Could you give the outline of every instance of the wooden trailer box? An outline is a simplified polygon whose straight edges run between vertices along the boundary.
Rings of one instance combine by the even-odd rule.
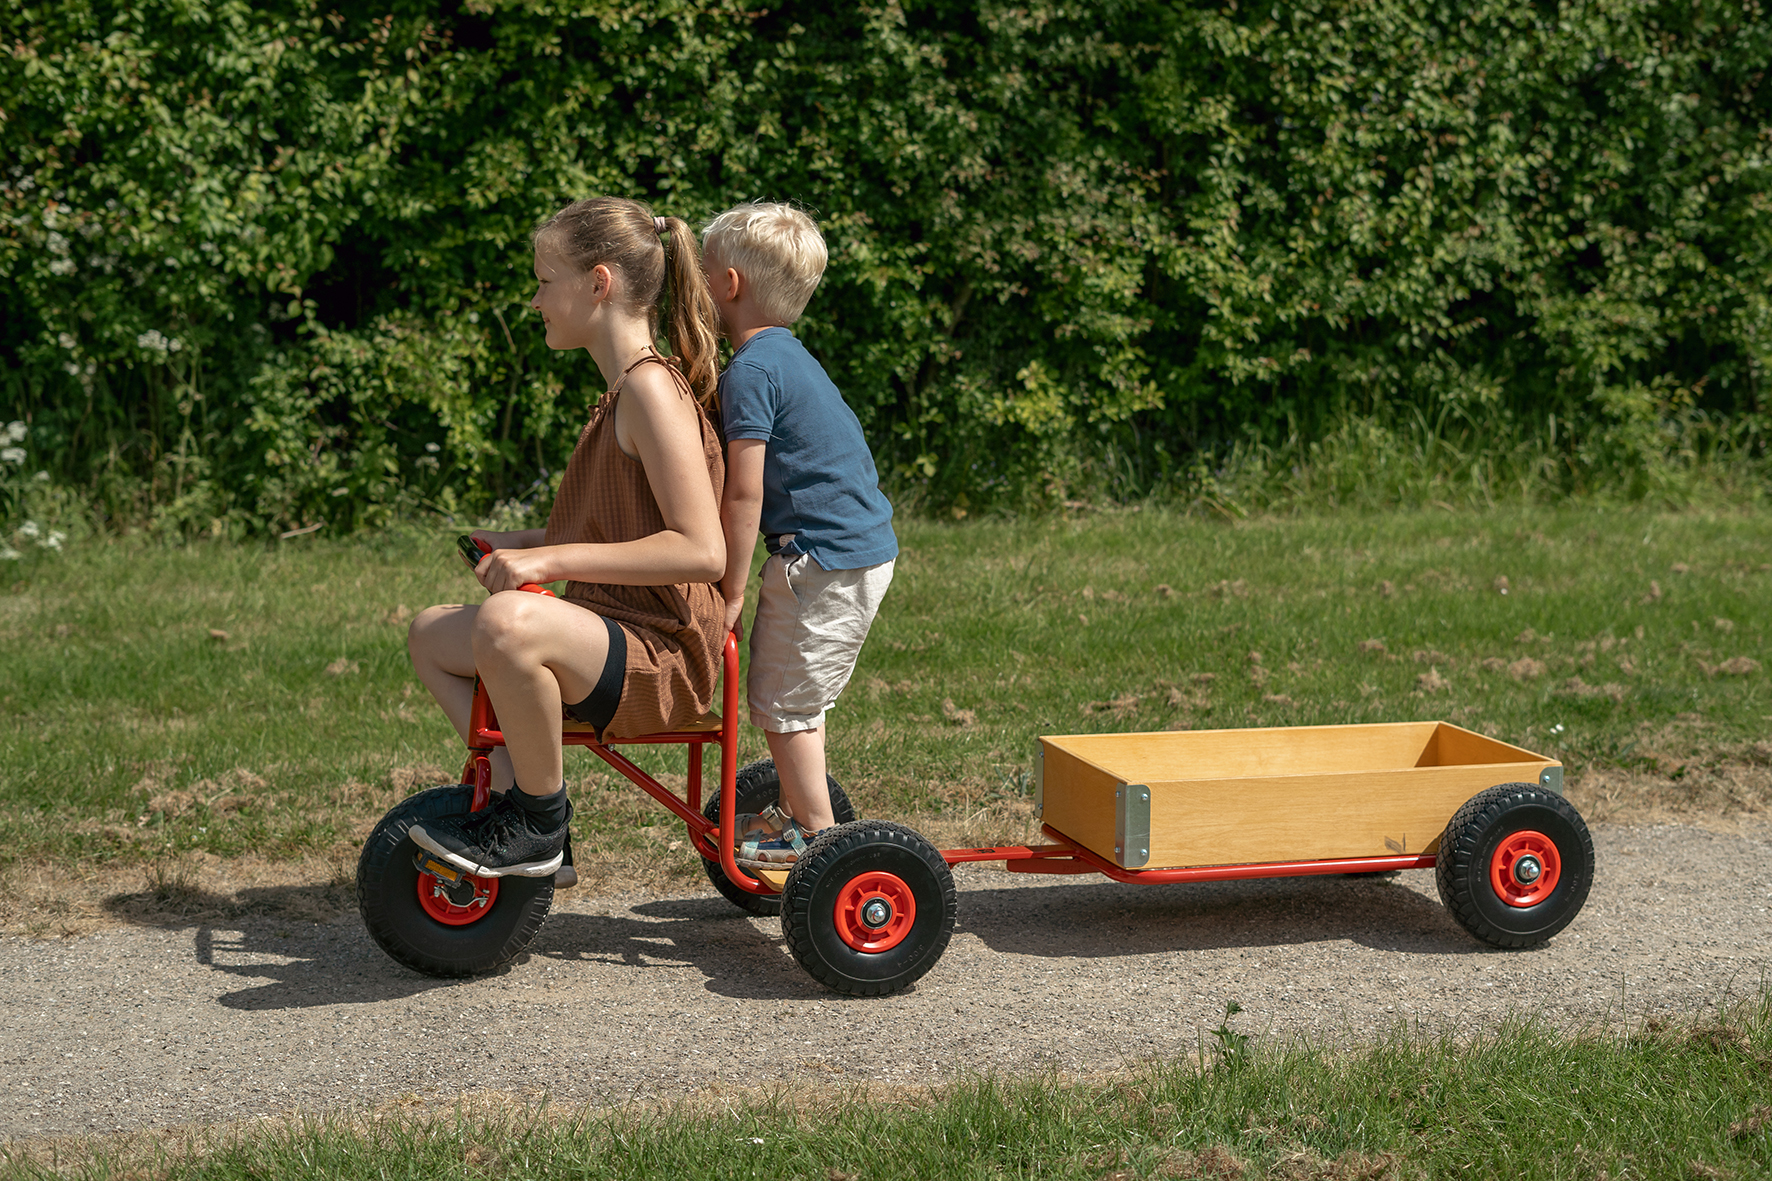
[[[1531,781],[1561,791],[1562,767],[1557,761],[1444,722],[1429,722],[1041,737],[1036,762],[1036,808],[1049,828],[1125,869],[1249,864],[1435,853],[1447,822],[1468,799],[1497,784]]]

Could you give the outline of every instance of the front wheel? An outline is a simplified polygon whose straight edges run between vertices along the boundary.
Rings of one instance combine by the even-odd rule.
[[[760,813],[768,806],[780,804],[780,776],[772,760],[765,759],[748,764],[737,772],[735,779],[735,805],[737,814]],[[735,905],[755,915],[767,917],[781,913],[779,896],[754,894],[740,888],[727,877],[719,862],[703,858],[704,868],[711,882],[720,893]],[[826,775],[833,815],[838,826],[855,820],[854,811],[843,789],[833,777]],[[704,817],[718,826],[720,795],[717,790],[704,807]],[[717,843],[718,829],[711,837]]]
[[[781,897],[781,924],[790,952],[813,977],[835,991],[862,996],[883,996],[908,988],[936,964],[950,940],[956,917],[956,893],[951,871],[939,851],[915,831],[903,825],[880,821],[857,821],[825,832],[794,864]]]
[[[1443,835],[1436,863],[1436,883],[1441,899],[1458,923],[1475,937],[1496,947],[1521,948],[1542,944],[1569,924],[1584,905],[1592,883],[1594,852],[1591,836],[1578,811],[1561,795],[1532,783],[1513,783],[1491,788],[1470,799],[1455,815]]]
[[[414,823],[469,811],[473,792],[471,785],[449,785],[420,792],[393,808],[373,830],[362,850],[356,879],[359,908],[370,936],[392,959],[420,973],[441,977],[462,977],[492,972],[520,956],[538,934],[552,903],[553,879],[513,876],[486,879],[463,874],[455,883],[419,867],[427,857],[407,833]]]

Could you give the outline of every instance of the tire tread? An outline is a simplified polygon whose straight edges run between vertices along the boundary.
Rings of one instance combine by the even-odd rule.
[[[1519,949],[1539,945],[1561,931],[1579,913],[1591,886],[1594,855],[1591,836],[1578,812],[1562,795],[1534,783],[1518,782],[1494,786],[1469,799],[1455,814],[1444,831],[1435,867],[1435,883],[1442,902],[1461,927],[1478,939],[1502,949]],[[1484,916],[1471,884],[1486,833],[1508,812],[1522,806],[1544,806],[1570,824],[1579,838],[1574,857],[1565,856],[1570,871],[1579,875],[1562,916],[1548,927],[1526,934],[1507,931]],[[1487,871],[1475,875],[1486,883]]]
[[[356,881],[357,903],[369,935],[393,960],[417,972],[434,977],[455,978],[485,974],[501,968],[522,954],[538,935],[548,915],[553,896],[552,879],[513,877],[501,879],[499,899],[492,904],[494,914],[505,908],[507,899],[522,910],[505,936],[464,956],[448,957],[424,948],[401,929],[402,909],[408,901],[394,897],[399,887],[388,882],[388,875],[399,867],[400,859],[415,856],[417,847],[406,834],[413,822],[463,812],[472,790],[468,785],[449,785],[420,792],[392,808],[371,833],[360,855]],[[422,914],[415,896],[409,903],[413,911]],[[479,922],[460,931],[478,931]]]
[[[795,864],[781,898],[782,931],[791,953],[812,977],[834,991],[868,997],[889,995],[906,989],[935,965],[948,945],[956,920],[957,896],[951,870],[938,850],[911,827],[891,821],[876,820],[840,825],[820,835]],[[800,915],[809,907],[819,878],[829,862],[852,848],[874,843],[884,838],[916,854],[936,877],[944,909],[935,941],[917,964],[891,978],[879,981],[861,981],[845,975],[818,955],[809,924],[800,921]]]

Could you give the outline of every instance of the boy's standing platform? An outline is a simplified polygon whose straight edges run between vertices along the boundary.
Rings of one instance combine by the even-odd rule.
[[[734,207],[704,228],[704,260],[722,327],[736,351],[720,379],[719,400],[729,455],[721,514],[727,545],[727,569],[722,583],[729,625],[738,623],[756,539],[761,532],[770,555],[762,570],[762,587],[751,631],[747,692],[751,721],[764,731],[780,777],[784,816],[755,823],[741,852],[747,861],[791,863],[810,837],[833,823],[825,770],[825,715],[847,682],[890,579],[898,548],[887,501],[858,420],[820,365],[787,328],[797,320],[821,278],[828,255],[812,218],[791,206],[759,203]]]

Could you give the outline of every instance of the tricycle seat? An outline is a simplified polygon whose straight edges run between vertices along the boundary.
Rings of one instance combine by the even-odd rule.
[[[669,734],[719,734],[723,725],[721,714],[711,711],[698,719],[672,729]],[[562,737],[583,736],[594,741],[594,728],[588,724],[567,717],[562,724]],[[613,736],[608,740],[612,743],[656,738],[655,734],[628,738]]]

